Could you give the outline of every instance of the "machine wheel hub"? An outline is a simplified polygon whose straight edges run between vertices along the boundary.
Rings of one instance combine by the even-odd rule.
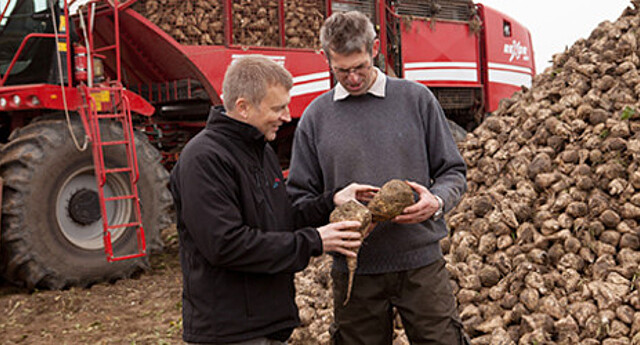
[[[98,192],[83,188],[73,194],[69,202],[69,216],[76,222],[82,225],[89,225],[99,220],[101,217]]]

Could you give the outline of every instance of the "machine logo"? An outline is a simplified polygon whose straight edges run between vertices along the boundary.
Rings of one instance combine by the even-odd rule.
[[[511,62],[515,60],[520,60],[527,61],[531,60],[528,54],[528,48],[522,45],[520,41],[513,40],[511,44],[506,44],[505,43],[503,53],[510,55],[509,60]]]

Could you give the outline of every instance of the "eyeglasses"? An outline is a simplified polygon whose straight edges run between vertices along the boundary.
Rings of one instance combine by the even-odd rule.
[[[360,65],[352,68],[346,68],[332,67],[333,72],[335,73],[337,77],[346,77],[350,75],[352,73],[359,75],[363,75],[367,72],[373,67],[370,63],[364,63]]]

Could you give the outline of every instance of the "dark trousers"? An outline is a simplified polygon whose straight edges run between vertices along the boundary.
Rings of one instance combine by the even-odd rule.
[[[393,337],[393,306],[397,309],[409,340],[412,345],[440,344],[444,345],[467,344],[468,339],[464,333],[456,309],[456,304],[443,258],[433,263],[417,269],[405,271],[372,275],[355,275],[351,296],[347,305],[343,306],[347,289],[347,273],[332,271],[333,285],[335,323],[332,327],[332,345],[391,345]]]

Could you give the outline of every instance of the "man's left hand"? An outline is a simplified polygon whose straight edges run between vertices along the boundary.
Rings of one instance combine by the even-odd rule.
[[[426,187],[414,182],[406,181],[419,196],[419,200],[414,204],[405,208],[400,216],[395,217],[392,221],[403,224],[418,223],[422,222],[431,218],[438,209],[439,207],[439,203],[435,197]]]
[[[373,186],[364,184],[352,183],[335,194],[333,200],[335,205],[339,206],[345,203],[350,200],[355,200],[360,202],[364,204],[368,203],[379,189],[380,188]]]

